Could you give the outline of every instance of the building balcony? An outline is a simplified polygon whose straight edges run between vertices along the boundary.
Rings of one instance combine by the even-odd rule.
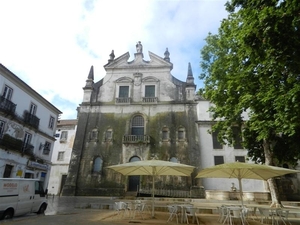
[[[22,148],[22,153],[28,155],[33,155],[34,147],[33,145],[29,144],[24,144]]]
[[[38,129],[39,125],[39,123],[40,119],[34,115],[29,113],[29,112],[25,110],[24,113],[24,122],[29,125],[37,129]]]
[[[123,138],[123,144],[137,144],[144,143],[142,144],[150,143],[150,136],[148,135],[124,135]]]
[[[44,156],[45,155],[49,155],[50,153],[50,149],[48,148],[44,148],[43,151]]]
[[[23,143],[23,141],[19,139],[14,138],[9,135],[5,134],[0,140],[0,147],[6,150],[16,151],[17,152],[27,155],[32,156],[33,154],[34,146],[30,144]]]
[[[153,103],[157,104],[158,100],[158,98],[156,97],[143,97],[142,102],[145,103],[152,103],[153,105]]]
[[[0,98],[0,109],[3,113],[4,112],[9,115],[15,115],[16,104],[15,104],[9,100],[5,98],[2,95]]]
[[[115,101],[116,104],[130,104],[131,102],[131,98],[127,97],[123,97],[119,98],[116,98]]]

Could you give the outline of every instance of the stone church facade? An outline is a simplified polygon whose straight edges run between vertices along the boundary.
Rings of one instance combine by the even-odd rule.
[[[195,94],[196,90],[191,65],[187,64],[187,75],[185,81],[180,81],[171,74],[173,65],[170,60],[168,49],[166,49],[163,58],[149,51],[150,61],[145,61],[140,41],[137,46],[137,51],[134,55],[134,60],[128,61],[130,57],[128,52],[115,59],[113,50],[108,61],[104,67],[106,74],[102,80],[94,81],[93,65],[88,75],[84,89],[83,101],[78,108],[78,122],[68,176],[61,195],[103,195],[114,196],[123,195],[125,191],[135,191],[139,188],[147,188],[152,186],[152,180],[146,176],[131,176],[127,178],[106,168],[107,166],[134,161],[154,158],[191,165],[200,168],[197,120],[197,102]],[[177,177],[167,176],[158,178],[155,184],[155,188],[171,188],[177,190],[185,190],[193,186],[195,181],[189,177]]]
[[[235,192],[238,185],[237,180],[213,178],[195,179],[198,171],[204,168],[219,164],[237,161],[244,162],[250,162],[247,156],[247,151],[239,144],[232,146],[219,144],[216,132],[209,132],[213,124],[212,115],[208,110],[212,103],[196,95],[196,87],[191,65],[187,63],[187,73],[185,81],[178,80],[171,72],[173,67],[168,49],[164,52],[164,58],[148,51],[150,61],[145,60],[142,46],[139,41],[133,61],[129,61],[130,56],[128,52],[116,58],[112,50],[108,63],[104,67],[106,74],[100,81],[94,81],[94,71],[92,65],[83,90],[83,100],[78,109],[78,121],[67,178],[61,194],[65,196],[122,196],[127,192],[135,192],[139,190],[149,190],[152,186],[152,178],[147,176],[131,176],[125,177],[105,167],[140,160],[156,159],[181,163],[196,166],[190,177],[168,176],[162,176],[155,179],[155,188],[159,190],[169,190],[183,192],[204,189],[207,198],[224,199],[228,200],[236,198]],[[256,198],[267,199],[269,195],[267,183],[263,181],[242,179],[245,200],[252,200]],[[298,192],[297,190],[285,189],[292,193]],[[239,139],[235,143],[240,143]],[[296,184],[296,179],[292,182]]]

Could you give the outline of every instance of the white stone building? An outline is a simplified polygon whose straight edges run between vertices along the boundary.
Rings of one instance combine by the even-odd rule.
[[[247,150],[242,148],[239,144],[234,146],[222,145],[218,142],[217,137],[217,133],[212,133],[208,132],[212,129],[213,122],[212,121],[212,114],[208,110],[212,103],[206,100],[199,98],[197,108],[198,122],[197,120],[199,139],[199,154],[201,161],[201,169],[224,163],[228,163],[237,161],[242,162],[251,162],[247,156]],[[200,183],[204,187],[206,191],[215,190],[220,190],[224,191],[229,192],[233,189],[238,190],[238,180],[234,178],[233,179],[219,178],[203,178]],[[266,181],[256,180],[243,179],[242,182],[243,191],[246,193],[249,192],[254,192],[258,193],[265,192],[269,192],[268,187]],[[226,193],[224,192],[221,194],[224,196],[217,196],[217,192],[211,191],[215,196],[211,196],[211,198],[226,198]],[[244,119],[248,119],[247,114],[243,115]],[[246,195],[244,199],[247,199]]]
[[[13,73],[0,63],[0,90],[1,94],[0,101],[0,177],[12,178],[16,177],[27,178],[36,178],[44,182],[44,188],[47,187],[50,172],[52,151],[55,139],[56,124],[59,116],[62,112],[50,103]]]
[[[61,192],[67,176],[74,141],[77,127],[77,120],[76,119],[72,120],[59,120],[57,124],[57,128],[55,136],[56,137],[56,141],[54,145],[51,162],[52,163],[49,182],[48,187],[48,194],[55,195],[59,195]]]

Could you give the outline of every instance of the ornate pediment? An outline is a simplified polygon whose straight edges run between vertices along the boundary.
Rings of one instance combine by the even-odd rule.
[[[129,77],[122,77],[118,79],[114,82],[119,83],[133,83],[133,79]]]
[[[111,61],[103,67],[107,70],[108,69],[124,69],[128,68],[128,69],[141,67],[145,68],[152,67],[162,68],[166,67],[172,69],[173,65],[173,64],[169,62],[149,51],[150,62],[143,59],[143,54],[141,53],[135,53],[135,59],[131,61],[127,61],[130,57],[129,53],[128,52],[117,58]]]
[[[157,77],[150,76],[148,76],[144,78],[143,77],[142,82],[159,82],[159,79],[155,78]]]

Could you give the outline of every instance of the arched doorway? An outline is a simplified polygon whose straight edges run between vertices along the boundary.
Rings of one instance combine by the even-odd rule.
[[[137,190],[140,183],[140,176],[128,176],[128,181],[129,179],[128,186],[128,191],[139,191]],[[140,158],[136,156],[135,156],[131,158],[130,161],[131,162],[140,161]]]

